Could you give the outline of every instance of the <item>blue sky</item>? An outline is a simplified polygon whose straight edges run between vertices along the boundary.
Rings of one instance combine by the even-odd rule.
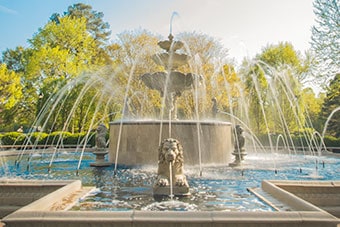
[[[311,32],[311,27],[314,23],[313,0],[85,0],[81,1],[67,0],[0,0],[0,26],[2,32],[0,38],[0,53],[8,48],[12,49],[19,45],[28,47],[27,40],[48,22],[50,16],[54,13],[63,13],[69,6],[79,2],[91,5],[95,11],[104,12],[104,20],[109,23],[112,31],[112,41],[120,32],[142,28],[166,38],[169,33],[169,24],[172,13],[177,11],[178,15],[173,19],[173,35],[185,31],[195,31],[207,34],[221,41],[224,46],[229,49],[229,56],[239,61],[244,57],[252,57],[268,44],[276,44],[281,41],[287,41],[292,43],[296,50],[303,51],[309,48]]]

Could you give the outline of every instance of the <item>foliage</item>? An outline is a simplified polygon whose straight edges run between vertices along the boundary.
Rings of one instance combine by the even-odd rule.
[[[255,133],[271,132],[288,134],[292,132],[297,131],[309,126],[306,123],[305,115],[307,110],[303,103],[308,96],[303,96],[302,89],[302,80],[305,77],[300,75],[306,73],[308,65],[299,53],[294,50],[293,46],[289,43],[280,43],[276,45],[269,45],[261,51],[263,52],[258,54],[253,61],[245,61],[242,65],[240,71],[245,87],[248,108],[245,121],[247,125],[251,125]]]
[[[331,136],[325,136],[324,138],[324,142],[327,147],[340,147],[340,140],[339,136],[338,138]]]
[[[340,73],[339,73],[330,82],[322,108],[322,110],[321,114],[324,121],[324,123],[329,116],[331,112],[337,108],[340,108]],[[340,111],[337,111],[332,117],[329,122],[328,125],[327,130],[327,134],[337,137],[340,137]]]
[[[68,11],[64,12],[63,16],[62,16],[57,13],[53,14],[50,18],[50,20],[55,22],[57,24],[61,23],[60,22],[60,18],[62,17],[69,16],[74,19],[77,18],[86,18],[86,28],[96,42],[98,46],[102,46],[105,45],[109,38],[111,33],[109,24],[108,23],[103,21],[104,14],[102,12],[98,12],[92,9],[92,6],[81,3],[77,3],[73,5],[68,7]]]
[[[316,58],[316,64],[314,69],[317,76],[322,78],[327,81],[333,77],[336,73],[339,73],[340,68],[340,8],[339,1],[335,0],[314,0],[314,12],[316,16],[316,24],[312,28],[311,47],[315,54]]]
[[[27,58],[30,53],[30,49],[26,49],[21,46],[19,46],[14,49],[15,50],[8,49],[2,53],[3,63],[5,63],[6,64],[8,69],[13,71],[17,73],[24,73],[25,71],[25,67],[27,63]]]
[[[20,76],[13,71],[8,70],[5,64],[0,64],[0,110],[12,108],[18,101],[22,96],[22,88],[20,82]]]
[[[95,144],[95,134],[92,132],[88,134],[86,133],[73,133],[65,132],[57,131],[59,132],[54,132],[50,134],[39,132],[30,133],[26,134],[17,132],[8,132],[0,135],[1,144],[4,145],[55,145],[59,146],[68,145],[83,145],[85,140],[87,145],[94,146]]]
[[[305,110],[305,114],[307,122],[306,124],[317,131],[321,132],[323,127],[322,123],[323,123],[320,119],[320,114],[323,102],[324,102],[324,94],[320,94],[317,98],[312,88],[304,88],[302,92],[302,97],[301,97],[303,101],[303,107]]]
[[[244,117],[246,122],[257,134],[266,131],[266,119],[263,113],[265,112],[269,113],[270,112],[265,110],[269,108],[266,101],[267,97],[268,88],[269,84],[265,76],[265,73],[262,67],[258,64],[250,64],[244,61],[243,66],[240,72],[243,77],[243,81],[247,98],[243,101],[246,105],[246,113]],[[251,121],[248,119],[255,119],[257,120]]]
[[[48,134],[43,132],[31,132],[33,133],[28,133],[27,136],[29,139],[31,144],[34,145],[45,145],[46,143],[46,139],[48,136]]]
[[[22,133],[16,132],[7,132],[9,133],[1,134],[0,136],[1,144],[4,145],[20,145],[25,144],[26,140],[26,135]]]
[[[300,68],[301,62],[297,53],[291,44],[287,42],[281,42],[276,45],[269,45],[263,49],[261,54],[257,57],[259,60],[264,62],[272,67],[277,68],[279,68],[284,65],[289,66],[296,68]]]

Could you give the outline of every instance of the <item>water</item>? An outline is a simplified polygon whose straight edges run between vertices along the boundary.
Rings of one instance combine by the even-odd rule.
[[[262,180],[340,180],[340,174],[336,171],[340,169],[340,157],[323,156],[319,157],[303,155],[267,154],[256,155],[252,154],[248,155],[244,166],[234,169],[225,165],[216,166],[203,166],[203,175],[200,176],[200,166],[184,166],[190,187],[191,197],[175,197],[171,201],[169,197],[160,199],[152,197],[152,186],[157,176],[157,166],[144,166],[140,168],[125,168],[119,166],[115,175],[112,167],[98,168],[89,167],[90,163],[95,161],[95,156],[90,153],[83,153],[83,160],[77,176],[77,164],[80,153],[68,153],[64,152],[56,155],[50,172],[48,172],[50,158],[53,154],[34,154],[29,164],[27,163],[28,157],[23,158],[19,166],[15,165],[15,156],[3,157],[6,163],[6,167],[0,166],[1,175],[5,178],[18,179],[38,179],[42,180],[55,179],[80,179],[85,186],[95,186],[94,190],[76,204],[71,210],[119,211],[138,210],[146,210],[161,211],[165,210],[176,211],[274,211],[246,189],[260,186]]]

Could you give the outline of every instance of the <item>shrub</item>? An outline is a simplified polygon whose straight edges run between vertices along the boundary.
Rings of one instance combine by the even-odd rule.
[[[22,133],[16,132],[9,132],[4,134],[0,137],[2,145],[21,145],[26,143],[27,142],[26,137],[27,139],[27,135]]]

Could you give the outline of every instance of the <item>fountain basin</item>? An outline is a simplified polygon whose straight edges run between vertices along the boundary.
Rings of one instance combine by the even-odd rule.
[[[130,120],[128,121],[118,121],[110,123],[110,135],[109,158],[109,162],[116,163],[116,155],[118,150],[118,155],[117,164],[132,165],[144,165],[149,164],[153,165],[158,162],[158,148],[160,143],[163,139],[171,137],[178,139],[182,143],[184,151],[184,158],[186,165],[213,164],[226,164],[231,161],[232,143],[231,139],[232,127],[231,123],[219,121],[186,121],[182,120],[174,121],[146,120]]]
[[[104,211],[72,211],[68,210],[68,201],[72,203],[83,195],[88,189],[82,187],[79,181],[75,181],[10,214],[0,220],[9,226],[70,226],[110,226],[114,225],[121,226],[132,226],[136,225],[149,226],[176,226],[180,225],[201,226],[206,224],[210,226],[293,226],[332,226],[336,227],[339,222],[338,218],[282,189],[278,189],[275,184],[286,185],[285,181],[264,182],[266,187],[270,191],[276,190],[275,194],[279,195],[280,199],[284,200],[288,200],[298,208],[290,211],[270,212],[220,212],[216,211],[206,212],[194,212],[190,211],[186,212],[170,211],[172,212],[142,211],[110,212]],[[322,188],[330,187],[339,189],[339,182],[333,182],[323,183]],[[292,187],[305,189],[306,184],[299,182],[288,182]],[[312,183],[320,188],[319,182]],[[311,183],[307,183],[308,188],[312,185]]]

